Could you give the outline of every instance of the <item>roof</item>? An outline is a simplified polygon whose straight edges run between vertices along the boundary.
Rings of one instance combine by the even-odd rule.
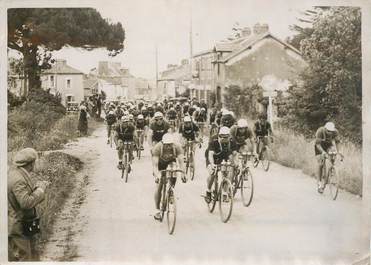
[[[172,80],[177,80],[181,79],[186,80],[190,80],[191,78],[190,70],[189,65],[183,65],[167,70],[163,71],[159,80],[159,81]]]
[[[64,63],[63,64],[57,63],[51,67],[51,68],[44,71],[43,70],[43,74],[84,74],[84,73]]]
[[[240,43],[252,37],[250,36],[246,36],[248,37],[244,37],[229,41],[221,41],[215,44],[214,47],[215,51],[227,52],[231,52],[237,48],[239,47]]]
[[[223,57],[220,61],[225,63],[234,57],[246,50],[250,48],[257,43],[262,40],[269,37],[275,40],[290,49],[296,53],[301,56],[301,52],[292,46],[276,37],[269,32],[266,32],[268,33],[257,35],[253,35],[249,38],[240,43],[239,47],[234,51],[230,53]]]
[[[194,58],[204,55],[211,53],[213,53],[213,49],[209,49],[209,50],[202,51],[197,53],[192,56]]]
[[[84,78],[83,81],[83,87],[86,88],[93,88],[94,86],[98,84],[98,79],[90,77],[86,77],[88,78]]]

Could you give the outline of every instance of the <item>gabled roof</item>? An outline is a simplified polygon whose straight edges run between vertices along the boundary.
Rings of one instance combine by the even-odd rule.
[[[84,73],[66,64],[58,64],[58,63],[54,65],[51,68],[44,71],[43,70],[43,74],[82,74]]]
[[[192,56],[194,58],[204,55],[211,53],[213,53],[213,49],[209,49],[209,50],[202,51],[197,53]]]
[[[227,40],[218,42],[214,45],[214,49],[217,53],[219,51],[222,52],[231,52],[237,48],[238,48],[241,43],[246,40],[250,38],[250,36],[246,36],[246,37],[239,38],[234,40],[228,41]]]
[[[262,40],[269,37],[275,40],[290,49],[294,52],[301,56],[301,52],[292,46],[276,37],[269,32],[266,32],[268,33],[258,35],[254,35],[251,37],[240,43],[240,47],[231,53],[223,57],[220,61],[224,63],[228,61],[251,47]]]

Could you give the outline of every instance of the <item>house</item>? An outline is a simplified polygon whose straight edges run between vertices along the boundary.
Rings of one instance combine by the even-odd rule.
[[[204,99],[207,103],[211,101],[211,92],[213,88],[214,80],[214,72],[212,63],[215,59],[215,54],[213,49],[205,51],[195,54],[192,58],[192,83],[190,87],[190,94],[191,98],[196,97],[199,101]]]
[[[84,95],[83,80],[84,73],[68,65],[64,59],[57,59],[55,64],[49,69],[42,72],[41,75],[41,85],[44,90],[49,90],[51,94],[60,95],[62,100],[61,103],[66,107],[68,102],[80,102],[84,99]]]
[[[130,99],[134,98],[135,94],[135,76],[131,75],[128,68],[122,67],[120,62],[116,62],[100,61],[98,64],[98,68],[95,68],[90,71],[90,74],[98,79],[100,89],[104,91],[109,101]]]
[[[229,86],[235,85],[246,88],[257,84],[264,88],[265,96],[271,95],[275,97],[275,91],[285,92],[291,84],[298,80],[298,74],[304,68],[306,64],[301,55],[300,51],[270,33],[268,24],[254,24],[253,31],[247,27],[241,29],[237,37],[222,41],[216,43],[213,48],[207,51],[194,55],[192,59],[193,63],[192,86],[196,88],[196,98],[203,99],[201,90],[207,91],[211,84],[211,91],[215,93],[215,99],[217,103],[223,103],[224,94],[227,92]],[[215,103],[210,101],[210,97],[206,97],[210,103]],[[210,72],[210,67],[212,70],[212,75]]]
[[[214,70],[215,82],[214,87],[216,94],[217,101],[223,103],[223,94],[227,91],[229,86],[236,85],[242,88],[247,88],[257,84],[264,88],[265,93],[277,91],[286,91],[292,83],[299,79],[298,74],[304,68],[306,64],[301,55],[300,51],[270,33],[267,25],[256,24],[254,27],[254,32],[250,37],[246,38],[235,47],[231,52],[223,53],[217,52],[216,60],[214,62]]]
[[[172,97],[176,97],[186,93],[189,88],[191,79],[190,68],[189,60],[183,59],[180,66],[176,65],[169,64],[166,70],[160,73],[160,77],[158,80],[158,85],[157,98]]]
[[[7,87],[10,92],[16,96],[19,97],[26,95],[26,87],[27,81],[24,77],[23,71],[20,71],[19,66],[18,67],[19,62],[18,60],[13,58],[9,58],[8,61],[7,81],[8,85]]]
[[[99,94],[101,90],[100,87],[99,79],[94,76],[90,75],[84,75],[83,81],[84,95],[84,99],[86,100],[91,96]]]

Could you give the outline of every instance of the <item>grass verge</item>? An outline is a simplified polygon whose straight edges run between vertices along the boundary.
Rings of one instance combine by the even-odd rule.
[[[275,128],[274,132],[275,138],[274,142],[271,147],[273,151],[273,159],[282,165],[294,168],[302,169],[303,173],[313,176],[315,176],[317,162],[314,153],[314,140],[307,140],[304,136],[297,134],[290,130],[281,128]],[[340,187],[354,194],[362,195],[362,150],[349,142],[344,142],[340,144],[341,152],[345,157],[343,162],[337,161],[336,167],[339,179]]]

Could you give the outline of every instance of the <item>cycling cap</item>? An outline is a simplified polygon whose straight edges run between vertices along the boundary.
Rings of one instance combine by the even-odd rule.
[[[126,120],[126,122],[129,121],[129,116],[122,116],[121,120],[125,122]]]
[[[26,148],[17,152],[13,160],[14,165],[21,167],[26,165],[36,160],[38,156],[36,150],[32,148]]]
[[[144,119],[144,116],[140,114],[140,116],[139,114],[137,118],[140,119]]]
[[[111,115],[115,113],[111,110],[110,112],[109,110],[109,114],[111,114]]]
[[[202,107],[201,110],[201,111],[205,111],[206,109]]]
[[[329,131],[335,131],[335,126],[333,122],[328,122],[325,124],[325,128]]]
[[[239,121],[238,119],[237,126],[241,128],[248,127],[248,124],[246,120],[244,119],[240,119]]]
[[[132,114],[130,114],[128,115],[129,119],[133,119],[134,117],[134,115]]]
[[[163,114],[161,112],[157,112],[154,114],[154,118],[161,117],[163,117]]]
[[[143,106],[142,111],[147,110],[147,109],[148,108],[144,107]]]
[[[190,116],[185,116],[184,118],[184,122],[191,122],[192,120]]]
[[[221,127],[219,133],[219,135],[230,135],[230,129],[229,128],[224,126],[225,127]]]
[[[165,135],[164,133],[162,140],[163,144],[172,144],[174,143],[174,139],[172,135],[173,134],[167,133]]]

